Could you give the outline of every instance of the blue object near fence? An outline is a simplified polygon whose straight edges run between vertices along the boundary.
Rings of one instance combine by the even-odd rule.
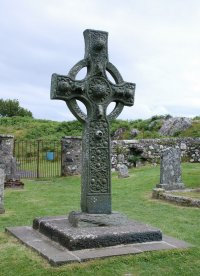
[[[51,161],[55,160],[54,159],[54,152],[47,152],[46,156],[46,160]]]

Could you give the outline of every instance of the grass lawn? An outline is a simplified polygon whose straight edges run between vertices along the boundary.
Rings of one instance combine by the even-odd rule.
[[[7,189],[5,192],[5,205],[6,213],[0,216],[0,276],[49,275],[97,275],[101,275],[105,276],[116,275],[157,275],[161,276],[166,275],[193,275],[197,276],[200,275],[200,209],[196,208],[184,207],[161,201],[151,199],[151,191],[159,181],[159,167],[144,167],[130,170],[130,178],[122,179],[118,179],[115,172],[112,177],[112,194],[113,210],[119,211],[126,214],[130,218],[152,225],[161,229],[163,233],[185,241],[195,245],[189,249],[160,251],[143,253],[138,255],[119,257],[114,257],[103,260],[95,260],[80,264],[71,264],[58,267],[52,267],[36,253],[23,245],[14,238],[4,232],[5,227],[14,226],[31,225],[34,218],[40,216],[63,215],[73,210],[80,210],[80,176],[61,178],[57,178],[34,180],[24,180],[25,186],[24,190],[17,190]],[[190,164],[186,163],[182,165],[183,171],[183,181],[187,188],[200,188],[200,164]]]

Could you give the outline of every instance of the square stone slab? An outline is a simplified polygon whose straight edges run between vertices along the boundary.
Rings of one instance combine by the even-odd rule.
[[[36,251],[42,256],[49,261],[50,264],[54,266],[75,262],[82,262],[94,259],[116,256],[134,254],[138,254],[147,251],[172,249],[185,248],[190,247],[191,245],[183,241],[170,237],[164,235],[162,241],[144,242],[145,243],[124,244],[113,246],[98,248],[77,250],[71,251],[55,242],[50,239],[31,227],[24,226],[22,227],[12,227],[6,228],[6,231],[14,236],[27,246],[30,247]]]
[[[48,237],[52,240],[72,251],[76,250],[94,248],[98,248],[118,245],[125,244],[158,241],[162,241],[162,234],[160,230],[140,222],[129,220],[125,223],[118,225],[104,226],[93,225],[89,227],[73,227],[69,222],[68,218],[62,216],[60,217],[52,217],[36,218],[33,223],[33,228]]]

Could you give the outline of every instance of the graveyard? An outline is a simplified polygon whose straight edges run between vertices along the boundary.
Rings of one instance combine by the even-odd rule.
[[[6,212],[1,215],[0,226],[0,259],[1,275],[113,275],[198,275],[200,268],[200,249],[199,208],[178,206],[178,205],[158,200],[152,199],[152,190],[159,181],[160,172],[158,167],[146,166],[129,170],[129,177],[123,179],[123,183],[118,177],[116,172],[112,174],[112,197],[113,209],[125,214],[131,219],[136,219],[140,221],[162,229],[163,233],[178,239],[183,240],[193,245],[193,247],[185,249],[181,249],[146,252],[134,255],[113,257],[102,260],[95,260],[80,264],[80,263],[64,265],[60,267],[53,267],[44,259],[35,252],[25,246],[5,232],[5,227],[27,225],[31,225],[34,218],[38,216],[51,216],[64,215],[73,210],[79,209],[80,199],[80,176],[72,176],[60,178],[38,179],[39,180],[31,179],[24,180],[25,185],[25,189],[5,189],[5,206]],[[182,168],[183,173],[182,178],[184,183],[187,188],[200,188],[200,169],[199,164],[183,163]]]
[[[40,179],[40,140],[37,141],[37,173],[23,183],[17,173],[17,159],[11,155],[16,148],[12,135],[1,135],[1,167],[6,170],[1,170],[1,208],[2,228],[6,230],[2,234],[2,275],[22,274],[35,275],[41,274],[72,275],[90,274],[109,275],[142,275],[197,275],[199,269],[198,222],[199,203],[197,194],[199,193],[199,139],[167,140],[161,145],[158,139],[154,141],[136,141],[119,143],[114,141],[117,164],[118,175],[111,170],[114,160],[111,155],[110,122],[117,118],[125,106],[130,107],[134,105],[136,83],[124,81],[118,70],[108,59],[108,32],[87,29],[83,32],[85,43],[85,57],[75,64],[66,75],[52,74],[50,93],[51,99],[63,100],[71,112],[82,125],[82,139],[78,138],[78,145],[81,141],[81,151],[74,156],[81,156],[80,167],[81,176],[75,173],[74,158],[69,157],[72,143],[69,136],[65,136],[65,145],[57,152],[62,153],[61,164],[63,170],[63,160],[71,171],[66,178],[53,177]],[[168,118],[159,129],[160,135],[173,135],[184,129],[191,128],[192,119],[165,116]],[[179,204],[180,200],[165,202],[171,196],[167,191],[178,192],[182,191],[191,192],[191,201],[198,204]],[[126,145],[131,144],[133,156],[131,160],[135,166],[129,172],[125,159]],[[46,153],[46,161],[54,161],[55,148],[50,151],[44,146]],[[77,80],[76,76],[85,66],[88,72],[83,80]],[[184,172],[182,176],[181,160],[184,157],[191,162],[183,164]],[[4,171],[7,188],[4,201]],[[79,107],[78,100],[85,105],[86,112]],[[107,107],[114,102],[114,109],[108,112]],[[107,72],[113,78],[113,82],[108,79]],[[63,266],[63,268],[53,268],[49,265],[55,266]],[[145,156],[146,145],[149,150]],[[33,153],[27,152],[31,159]],[[137,129],[131,133],[140,133]],[[142,154],[139,161],[138,153]]]

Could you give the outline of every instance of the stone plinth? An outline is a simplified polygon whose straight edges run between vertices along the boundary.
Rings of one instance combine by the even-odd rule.
[[[5,211],[3,202],[4,192],[4,180],[5,176],[4,171],[1,167],[0,169],[0,214],[4,213]]]
[[[181,158],[180,149],[174,148],[168,148],[164,150],[163,150],[161,154],[160,174],[160,184],[157,185],[157,188],[162,188],[166,190],[184,189],[184,184],[182,183],[181,174]]]
[[[93,219],[93,223],[88,224],[84,227],[73,227],[70,223],[68,217],[46,217],[34,219],[33,228],[46,236],[52,240],[57,242],[71,251],[76,250],[94,248],[99,248],[123,244],[144,243],[142,242],[162,241],[162,234],[160,230],[139,222],[135,221],[127,220],[126,223],[113,225],[109,226],[104,225],[100,226],[95,222],[95,219]],[[111,213],[111,220],[113,219]]]

